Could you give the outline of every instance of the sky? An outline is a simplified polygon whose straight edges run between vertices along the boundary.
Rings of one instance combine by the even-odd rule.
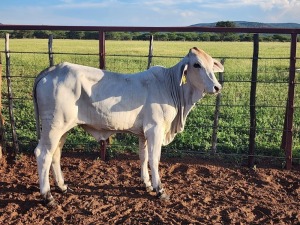
[[[187,26],[199,23],[209,23],[221,21],[242,21],[272,23],[283,23],[287,22],[296,23],[300,23],[300,0],[151,0],[67,0],[1,0],[0,5],[1,10],[0,15],[0,23],[5,24],[52,25],[105,26]]]

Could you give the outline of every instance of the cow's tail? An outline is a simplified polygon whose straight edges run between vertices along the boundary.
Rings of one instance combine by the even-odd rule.
[[[35,114],[36,126],[37,139],[39,140],[41,135],[41,127],[39,115],[39,110],[37,100],[37,95],[36,90],[37,86],[41,79],[43,79],[48,73],[46,72],[50,69],[48,68],[47,68],[38,75],[35,80],[33,88],[33,96],[34,110]]]

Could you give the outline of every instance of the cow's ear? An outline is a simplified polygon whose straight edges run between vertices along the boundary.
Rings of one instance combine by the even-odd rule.
[[[186,78],[188,66],[188,64],[183,64],[181,68],[181,74],[180,87],[181,85],[186,83]]]
[[[218,61],[214,59],[212,60],[214,61],[213,70],[215,72],[224,72],[224,66]]]

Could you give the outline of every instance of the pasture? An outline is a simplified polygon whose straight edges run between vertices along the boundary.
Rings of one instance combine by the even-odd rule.
[[[191,47],[196,46],[201,48],[214,57],[220,60],[225,59],[224,87],[222,93],[218,133],[217,153],[247,154],[249,142],[250,114],[249,109],[251,77],[252,49],[252,43],[248,42],[164,42],[156,41],[154,45],[154,56],[151,65],[161,65],[167,67],[173,66],[185,55]],[[289,53],[289,43],[280,43],[260,42],[258,69],[257,94],[256,99],[257,109],[256,154],[259,155],[280,157],[284,155],[280,148],[287,94],[288,83]],[[14,109],[18,137],[22,151],[32,151],[35,145],[35,126],[31,96],[33,80],[38,73],[49,65],[47,50],[47,40],[25,39],[18,40],[12,39],[10,41],[12,86],[14,97]],[[185,130],[182,134],[178,135],[173,143],[165,148],[167,152],[171,150],[176,152],[180,150],[202,152],[209,152],[211,147],[211,138],[216,97],[207,95],[189,115]],[[149,43],[145,41],[106,41],[106,69],[113,71],[125,73],[132,73],[145,70],[147,66],[147,59]],[[99,67],[98,48],[98,41],[84,40],[54,40],[53,48],[55,64],[66,61],[95,67]],[[69,136],[66,149],[76,149],[93,150],[97,145],[93,139],[76,128]],[[299,126],[300,122],[299,97],[300,86],[296,85],[294,136],[293,156],[298,159],[300,155],[300,137]],[[136,150],[137,144],[135,138],[129,135],[125,135],[118,139],[114,139],[114,146],[111,150],[131,149]],[[4,40],[0,40],[0,46],[3,62],[3,77],[5,72]],[[5,106],[6,102],[4,97],[4,115],[8,122],[8,117]],[[2,89],[5,94],[7,88],[3,84]],[[10,132],[6,132],[8,142],[9,140]],[[300,74],[296,74],[298,82]]]
[[[199,153],[210,153],[216,96],[206,96],[194,109],[188,117],[185,131],[176,137],[173,143],[165,147],[160,168],[163,182],[171,196],[170,202],[161,202],[151,193],[145,193],[139,178],[139,162],[137,154],[133,153],[137,150],[137,140],[130,135],[116,136],[109,152],[116,157],[107,162],[99,161],[98,144],[80,129],[70,132],[62,158],[62,168],[67,182],[73,191],[64,195],[52,191],[59,204],[55,210],[50,210],[41,204],[38,186],[37,168],[33,150],[36,144],[35,125],[32,98],[32,87],[34,79],[40,71],[48,67],[47,40],[21,39],[23,40],[10,40],[12,86],[17,133],[21,150],[31,154],[20,154],[12,165],[4,159],[0,160],[0,172],[3,176],[0,183],[0,223],[13,224],[39,223],[44,224],[205,224],[295,224],[300,223],[299,207],[300,195],[299,164],[295,164],[293,171],[281,171],[284,153],[280,148],[288,86],[289,43],[260,43],[259,68],[257,87],[257,119],[256,148],[257,160],[255,169],[242,168],[241,158],[247,154],[249,142],[249,108],[252,53],[252,43],[228,42],[154,42],[154,50],[153,65],[172,66],[185,56],[190,48],[196,46],[203,49],[217,59],[225,59],[224,83],[222,93],[218,132],[217,153],[238,157],[229,160],[219,159],[219,154],[212,157],[207,154],[196,157]],[[106,69],[124,73],[132,73],[145,70],[147,66],[148,42],[136,41],[106,41]],[[54,40],[53,50],[55,64],[64,61],[98,67],[98,41],[72,40]],[[299,163],[300,152],[300,97],[299,74],[296,74],[298,82],[296,86],[293,157]],[[11,137],[6,94],[4,40],[0,40],[0,46],[3,68],[2,74],[3,112],[5,118],[6,142],[11,145]],[[181,153],[189,153],[189,157]]]

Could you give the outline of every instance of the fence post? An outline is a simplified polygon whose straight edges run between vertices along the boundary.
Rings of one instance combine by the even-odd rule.
[[[101,69],[105,69],[105,32],[103,31],[99,31],[99,68]],[[100,155],[102,160],[106,160],[106,154],[107,144],[110,144],[110,139],[106,139],[108,140],[100,140]]]
[[[217,136],[219,120],[220,109],[221,97],[222,96],[219,92],[216,98],[216,105],[214,115],[213,131],[212,136],[212,142],[211,153],[214,154],[216,153],[217,149]],[[224,80],[223,76],[223,72],[220,72],[219,75],[219,81],[222,86],[223,86]],[[224,65],[225,60],[224,57],[221,61],[221,64]]]
[[[284,149],[285,153],[286,161],[286,169],[290,170],[291,168],[292,170],[292,161],[293,129],[293,125],[294,107],[295,83],[296,61],[297,36],[297,33],[292,33],[291,36],[290,58],[289,77],[288,97],[287,100],[285,116],[284,125],[281,148]]]
[[[53,50],[52,46],[53,44],[53,36],[51,33],[49,36],[48,43],[48,47],[49,63],[50,67],[54,65]]]
[[[148,62],[147,69],[149,69],[152,63],[153,53],[153,35],[150,35],[149,50],[148,58]]]
[[[4,122],[2,114],[2,63],[1,52],[0,55],[0,158],[1,160],[4,150],[2,149],[6,148],[3,146],[5,146],[4,141]]]
[[[6,70],[7,88],[8,92],[9,110],[10,121],[12,132],[13,143],[14,153],[15,155],[19,153],[19,148],[17,136],[16,131],[14,114],[13,113],[13,97],[11,85],[10,66],[10,60],[9,41],[9,35],[7,32],[5,39],[5,45],[6,63]]]
[[[250,123],[249,140],[248,161],[248,165],[251,169],[254,165],[254,159],[255,147],[256,141],[255,143],[256,131],[256,92],[257,80],[258,66],[259,46],[259,36],[258,34],[254,34],[253,39],[253,48],[252,69],[251,85],[250,100]]]
[[[101,69],[105,69],[105,32],[103,31],[99,31],[99,68]]]

